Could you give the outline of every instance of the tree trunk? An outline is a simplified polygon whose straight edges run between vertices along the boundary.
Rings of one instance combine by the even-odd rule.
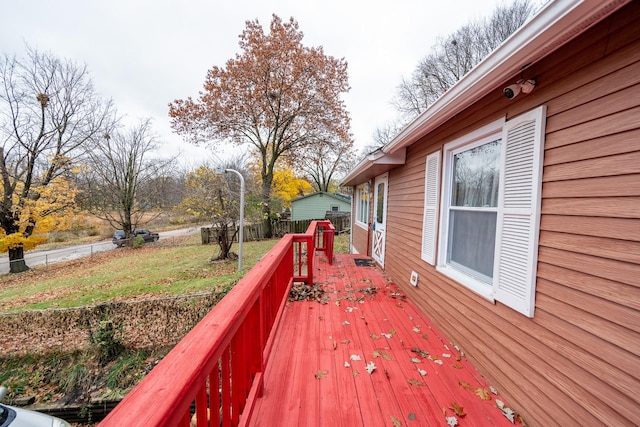
[[[262,205],[264,232],[264,238],[269,239],[273,236],[272,226],[271,219],[271,187],[273,179],[273,174],[262,176]]]
[[[26,264],[24,257],[24,250],[21,246],[17,248],[9,248],[8,252],[10,265],[10,273],[18,273],[27,271],[29,268]]]
[[[216,239],[220,248],[220,252],[216,260],[232,259],[231,252],[231,248],[239,229],[235,226],[231,229],[224,225],[218,232]],[[232,230],[234,232],[231,234]]]

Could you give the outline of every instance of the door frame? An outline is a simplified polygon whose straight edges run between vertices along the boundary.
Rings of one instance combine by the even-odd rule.
[[[376,177],[374,181],[374,187],[372,229],[371,256],[382,267],[384,268],[386,239],[386,220],[388,207],[387,205],[389,188],[388,181],[388,173],[386,173]],[[379,185],[384,183],[384,193],[382,196],[382,209],[381,216],[382,222],[378,222]]]

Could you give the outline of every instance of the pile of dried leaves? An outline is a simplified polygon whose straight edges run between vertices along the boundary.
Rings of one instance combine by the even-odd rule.
[[[315,301],[323,304],[327,304],[329,302],[330,298],[325,292],[320,283],[314,283],[313,285],[309,285],[305,283],[298,283],[293,285],[290,291],[289,296],[289,301]]]

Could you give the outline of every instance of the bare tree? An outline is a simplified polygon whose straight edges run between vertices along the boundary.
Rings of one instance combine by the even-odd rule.
[[[410,79],[403,79],[398,87],[396,97],[393,103],[402,116],[402,120],[406,122],[415,118],[497,47],[534,14],[534,4],[532,0],[515,0],[509,5],[500,5],[493,12],[489,18],[472,22],[462,27],[446,37],[439,39],[429,54],[422,59]]]
[[[25,57],[21,59],[6,56],[0,57],[0,168],[2,195],[0,210],[0,222],[2,246],[9,252],[10,272],[21,272],[28,268],[24,260],[24,251],[34,246],[32,236],[39,220],[30,210],[30,206],[39,201],[46,188],[59,177],[70,172],[80,153],[79,148],[96,136],[104,132],[104,125],[112,115],[112,103],[102,101],[97,95],[93,87],[86,67],[28,48]]]
[[[376,149],[385,145],[389,142],[401,131],[404,126],[399,120],[395,122],[390,122],[380,127],[376,128],[373,136],[374,144],[370,146],[366,147],[366,153],[368,154]]]
[[[321,141],[316,144],[312,144],[302,155],[295,165],[303,173],[307,175],[316,191],[328,192],[333,184],[337,187],[335,178],[341,174],[348,172],[353,163],[355,153],[352,140],[343,140],[338,139]]]
[[[82,194],[84,205],[94,215],[109,222],[115,228],[124,230],[127,238],[143,220],[149,221],[159,214],[156,203],[160,186],[155,185],[158,179],[169,174],[171,168],[175,162],[175,158],[151,158],[151,153],[159,147],[159,143],[152,132],[150,119],[146,119],[125,132],[115,128],[93,141],[91,145],[86,145],[86,169],[82,176]]]

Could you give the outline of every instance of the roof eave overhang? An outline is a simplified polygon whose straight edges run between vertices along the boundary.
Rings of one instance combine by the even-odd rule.
[[[507,39],[502,45],[483,60],[384,146],[375,152],[377,156],[393,158],[405,157],[407,147],[447,122],[453,117],[485,96],[509,78],[519,76],[527,66],[540,60],[605,18],[631,0],[586,0],[580,1],[558,0],[549,3],[535,16]],[[378,163],[368,155],[341,181],[341,186],[353,186],[396,167],[401,163]]]

